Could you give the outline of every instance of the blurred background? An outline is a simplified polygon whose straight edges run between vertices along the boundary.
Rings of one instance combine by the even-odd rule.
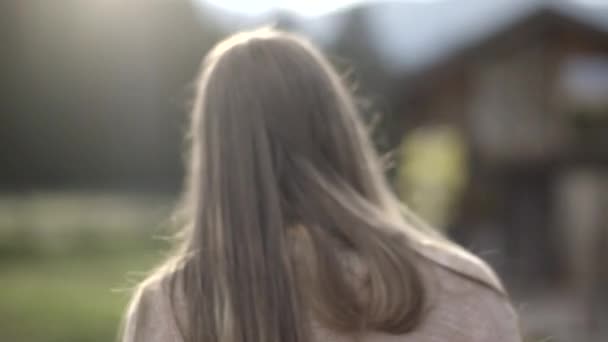
[[[38,342],[113,341],[132,281],[162,258],[169,219],[181,188],[184,146],[182,140],[194,80],[201,59],[213,43],[235,31],[266,24],[301,33],[322,47],[357,95],[363,117],[373,126],[373,139],[381,153],[391,152],[393,162],[387,174],[397,193],[427,221],[492,264],[510,288],[528,341],[608,341],[608,186],[608,0],[423,0],[381,1],[331,0],[320,1],[158,0],[136,1],[104,0],[6,0],[0,2],[0,32],[2,37],[0,111],[0,341]]]

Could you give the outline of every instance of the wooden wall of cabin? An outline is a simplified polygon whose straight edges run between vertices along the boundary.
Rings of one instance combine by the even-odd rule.
[[[567,112],[569,105],[563,102],[564,96],[559,92],[560,72],[564,60],[574,55],[589,54],[608,55],[606,34],[592,33],[577,26],[566,25],[542,26],[517,31],[517,35],[480,47],[462,59],[433,70],[417,80],[415,87],[408,88],[400,105],[407,128],[405,135],[419,127],[448,124],[458,128],[466,138],[469,148],[470,180],[448,229],[450,235],[491,262],[508,281],[511,287],[529,288],[534,285],[540,288],[566,286],[573,275],[568,271],[569,253],[568,230],[560,221],[566,220],[558,204],[562,199],[558,193],[567,172],[574,171],[582,159],[596,171],[603,173],[608,160],[600,154],[590,158],[584,156],[590,149],[577,150]]]

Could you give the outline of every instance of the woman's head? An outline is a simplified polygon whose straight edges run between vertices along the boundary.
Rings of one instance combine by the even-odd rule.
[[[373,183],[378,173],[369,150],[370,146],[359,121],[351,98],[323,56],[306,41],[296,36],[267,29],[242,33],[222,42],[211,51],[205,60],[193,114],[192,134],[194,138],[194,148],[200,150],[195,157],[200,157],[202,164],[214,165],[219,174],[195,172],[191,176],[217,180],[234,176],[230,172],[244,172],[244,178],[254,177],[255,166],[267,162],[273,177],[284,187],[306,168],[310,167],[327,177],[338,177],[368,199],[380,205],[381,195]],[[283,193],[288,189],[278,189]]]
[[[186,341],[276,342],[281,341],[304,342],[310,339],[313,319],[330,328],[348,332],[370,329],[399,333],[412,329],[420,319],[424,296],[420,279],[400,230],[404,224],[398,214],[398,204],[388,189],[350,96],[325,58],[305,40],[294,35],[265,29],[236,35],[218,44],[204,60],[192,116],[191,139],[192,143],[191,162],[187,187],[188,225],[180,255],[182,266],[173,276],[187,298],[187,313],[181,325]],[[350,259],[365,270],[353,276]]]

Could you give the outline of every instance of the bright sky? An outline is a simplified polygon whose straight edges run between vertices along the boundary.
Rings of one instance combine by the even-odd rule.
[[[300,15],[307,16],[314,16],[319,15],[341,8],[360,3],[371,2],[375,0],[283,0],[197,0],[199,1],[211,4],[214,6],[235,12],[250,15],[256,15],[264,13],[273,9],[282,9],[294,12]],[[452,0],[405,0],[412,2],[427,2],[450,1]]]
[[[214,6],[238,13],[255,16],[269,11],[273,9],[282,9],[294,12],[300,15],[307,16],[317,16],[344,7],[361,3],[378,1],[376,0],[196,0],[204,3],[208,3]],[[608,5],[608,0],[561,0],[565,2],[574,2],[586,5]],[[465,0],[400,0],[404,2],[433,3],[445,1],[467,1]]]

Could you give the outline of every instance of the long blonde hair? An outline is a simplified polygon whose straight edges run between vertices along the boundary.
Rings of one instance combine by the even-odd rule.
[[[204,60],[191,121],[191,154],[186,196],[187,222],[180,247],[171,260],[173,267],[170,272],[164,266],[162,276],[170,278],[172,298],[183,296],[186,307],[179,324],[184,342],[307,342],[312,340],[312,321],[328,328],[354,334],[368,329],[398,334],[410,331],[421,321],[426,296],[420,275],[413,261],[406,235],[402,233],[405,223],[400,212],[400,204],[390,191],[350,95],[335,72],[318,50],[301,37],[268,29],[234,35],[219,43]],[[358,272],[349,260],[364,266],[365,272]]]

